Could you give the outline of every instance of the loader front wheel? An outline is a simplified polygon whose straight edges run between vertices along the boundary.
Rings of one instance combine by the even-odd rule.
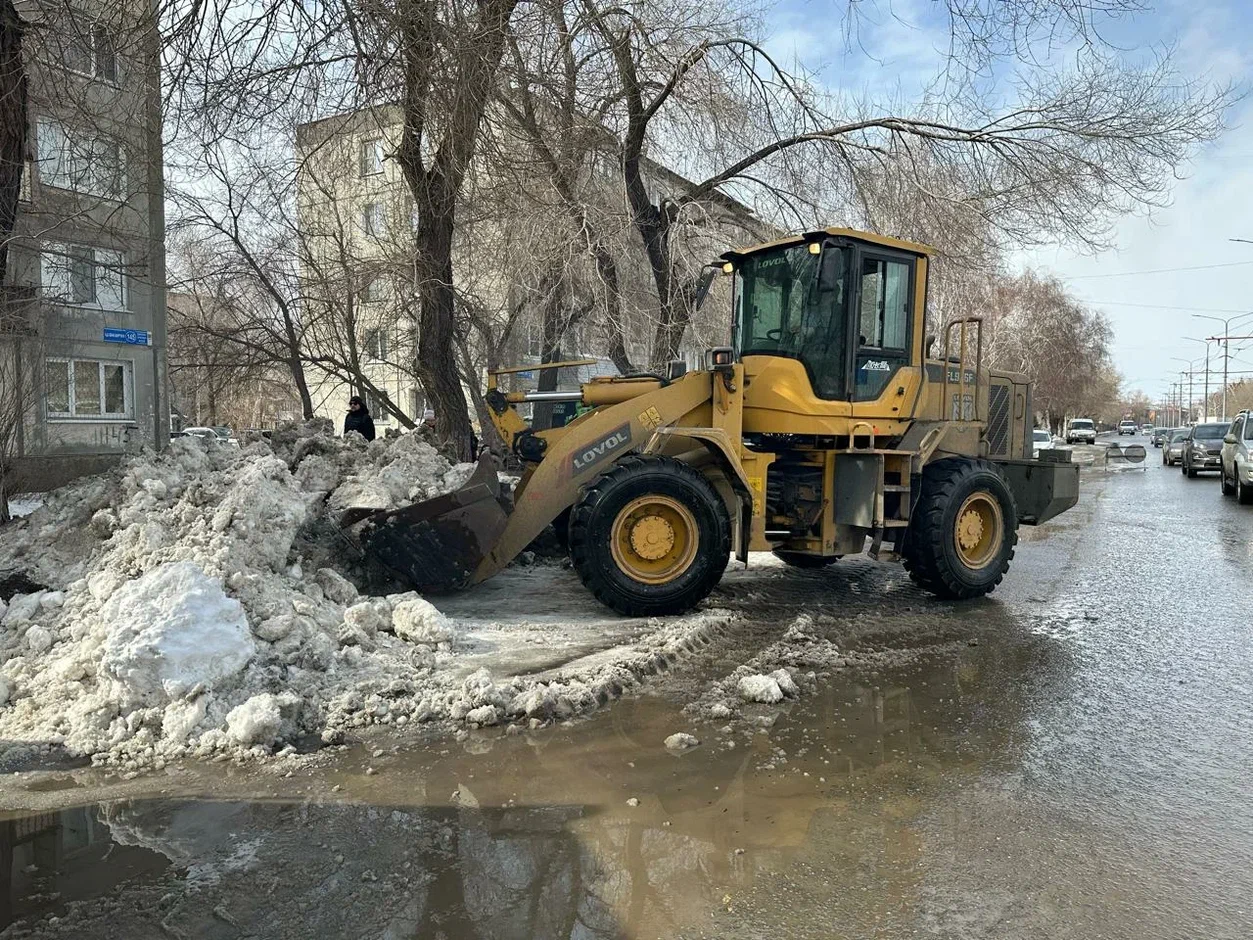
[[[730,524],[725,504],[709,481],[700,473],[680,461],[665,457],[645,458],[632,456],[625,458],[595,481],[576,504],[570,516],[570,553],[574,568],[594,595],[612,609],[629,616],[654,616],[688,611],[703,599],[720,580],[730,556]]]
[[[987,594],[999,584],[1009,566],[1017,540],[1017,518],[1014,497],[1001,473],[989,461],[970,459],[946,459],[925,467],[920,498],[913,512],[902,553],[904,565],[914,581],[937,596],[950,599],[965,599]]]

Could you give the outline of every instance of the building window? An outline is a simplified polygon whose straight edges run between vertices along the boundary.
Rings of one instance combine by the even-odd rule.
[[[386,213],[382,203],[372,202],[364,205],[362,209],[362,231],[369,236],[381,236],[386,230]]]
[[[133,380],[131,362],[60,358],[49,358],[46,365],[46,400],[47,416],[51,419],[95,418],[100,419],[130,419],[133,414]]]
[[[64,37],[63,62],[66,68],[77,73],[103,79],[112,82],[117,79],[117,54],[113,33],[103,24],[75,18],[68,23],[68,35]]]
[[[383,289],[384,281],[382,275],[368,276],[362,283],[359,295],[361,303],[377,303],[382,301]]]
[[[382,138],[362,140],[360,147],[360,177],[367,177],[381,174],[383,170],[384,151]]]
[[[104,135],[83,132],[70,128],[51,118],[41,117],[37,124],[37,155],[40,179],[42,184],[112,199],[120,199],[124,191],[124,177],[121,146],[117,141]]]
[[[375,360],[386,360],[388,355],[388,335],[385,328],[372,328],[365,331],[363,345],[366,357]]]
[[[41,257],[41,278],[44,298],[66,305],[95,307],[102,310],[125,311],[127,307],[126,279],[123,273],[124,257],[119,251],[64,243],[50,243],[45,245]]]

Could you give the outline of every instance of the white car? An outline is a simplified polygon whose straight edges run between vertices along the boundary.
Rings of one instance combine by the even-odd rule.
[[[1053,439],[1051,433],[1046,429],[1034,429],[1033,434],[1032,443],[1033,457],[1038,458],[1042,450],[1051,450],[1053,447]]]
[[[182,436],[197,437],[203,440],[230,446],[240,447],[238,440],[232,436],[228,428],[200,427],[191,427],[183,430]]]
[[[1119,436],[1126,434],[1134,436],[1138,433],[1139,429],[1135,422],[1128,420],[1123,420],[1118,427],[1118,432]]]
[[[1070,444],[1083,443],[1096,444],[1096,429],[1094,423],[1091,419],[1077,418],[1069,422],[1066,433],[1066,442]]]

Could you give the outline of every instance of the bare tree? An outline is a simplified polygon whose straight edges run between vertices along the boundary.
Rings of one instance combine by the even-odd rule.
[[[13,316],[11,310],[5,308],[0,314],[0,524],[10,520],[11,476],[16,460],[25,455],[27,429],[39,406],[41,394],[38,372],[43,360],[41,339],[31,330],[26,312]]]

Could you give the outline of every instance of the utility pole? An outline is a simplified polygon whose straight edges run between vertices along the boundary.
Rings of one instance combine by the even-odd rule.
[[[1192,314],[1193,318],[1207,319],[1222,323],[1224,327],[1224,337],[1209,337],[1210,340],[1221,340],[1224,354],[1223,373],[1222,420],[1227,420],[1227,403],[1230,353],[1229,343],[1231,338],[1241,338],[1239,337],[1229,337],[1232,323],[1246,317],[1253,316],[1253,311],[1231,317],[1226,319],[1204,314]]]

